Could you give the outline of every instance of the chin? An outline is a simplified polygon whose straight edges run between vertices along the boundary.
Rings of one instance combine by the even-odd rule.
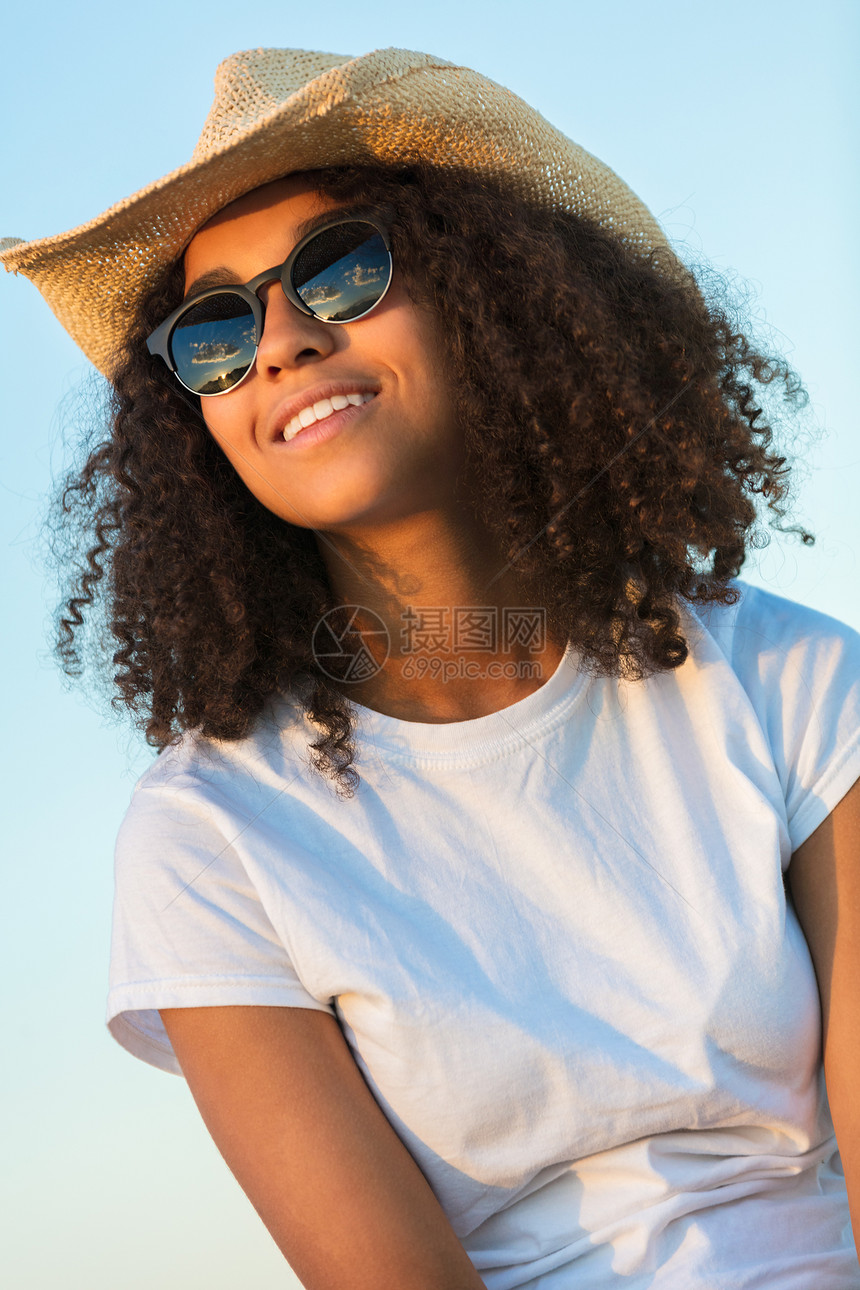
[[[279,499],[270,508],[289,522],[315,530],[347,533],[353,531],[364,531],[382,527],[405,520],[428,507],[412,498],[405,499],[402,490],[388,490],[367,480],[367,488],[361,488],[359,480],[354,480],[340,490],[331,490],[323,496],[306,496],[304,504],[300,503],[302,514],[298,517]],[[400,492],[398,497],[391,496],[391,492]]]

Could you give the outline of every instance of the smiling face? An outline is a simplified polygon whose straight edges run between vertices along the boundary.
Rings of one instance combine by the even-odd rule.
[[[395,263],[393,281],[384,299],[367,316],[341,326],[306,315],[288,301],[277,279],[260,289],[266,319],[253,370],[235,390],[200,402],[207,426],[250,491],[273,513],[298,526],[358,535],[416,513],[453,506],[456,480],[464,463],[462,433],[457,423],[435,316],[410,301]],[[307,221],[341,209],[331,199],[317,193],[305,177],[298,175],[261,187],[222,210],[192,240],[184,256],[186,293],[192,295],[199,278],[217,271],[225,282],[243,283],[287,258]]]

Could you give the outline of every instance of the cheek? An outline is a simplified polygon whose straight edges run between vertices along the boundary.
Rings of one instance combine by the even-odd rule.
[[[238,427],[241,423],[241,419],[237,414],[235,405],[224,406],[224,398],[215,398],[208,400],[201,400],[201,407],[203,418],[212,437],[223,448],[236,441]],[[229,400],[237,397],[238,391],[226,396]]]
[[[304,517],[287,495],[290,491],[289,483],[273,467],[268,455],[259,451],[254,435],[252,410],[233,403],[232,397],[228,406],[222,406],[219,399],[210,400],[211,406],[205,406],[204,418],[211,436],[250,493],[267,509],[285,521],[304,527]],[[239,390],[234,394],[238,403]]]
[[[264,505],[270,506],[272,500],[268,495],[270,490],[260,468],[260,462],[254,463],[255,445],[250,427],[250,419],[239,414],[235,407],[214,406],[221,400],[211,400],[212,407],[204,406],[204,418],[211,437],[248,488]]]
[[[239,398],[239,391],[222,399],[213,399],[203,404],[203,416],[212,438],[251,490],[256,492],[255,482],[259,477],[251,465],[255,447],[250,413],[232,400]]]

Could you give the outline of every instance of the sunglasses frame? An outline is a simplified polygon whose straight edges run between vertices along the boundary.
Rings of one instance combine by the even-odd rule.
[[[388,229],[375,217],[356,214],[333,219],[314,228],[297,243],[284,262],[262,272],[244,284],[226,284],[209,288],[186,300],[163,321],[148,337],[146,343],[149,353],[162,359],[183,388],[199,398],[219,397],[238,388],[253,370],[265,321],[265,305],[257,293],[273,280],[280,280],[285,296],[302,313],[330,325],[345,325],[365,317],[377,307],[387,293],[393,277],[393,263]],[[380,296],[368,309],[352,318],[339,320],[322,318],[299,297],[292,283],[292,268],[303,249],[317,237],[335,227],[351,223],[369,224],[382,238],[388,257],[388,280]],[[256,339],[253,358],[240,380],[223,390],[202,393],[187,385],[179,375],[170,348],[173,333],[181,318],[191,309],[205,300],[223,294],[237,296],[248,304],[253,313]]]

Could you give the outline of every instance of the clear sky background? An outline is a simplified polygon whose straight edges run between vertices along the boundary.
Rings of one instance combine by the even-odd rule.
[[[219,1],[71,4],[16,4],[3,20],[0,113],[3,124],[0,236],[38,237],[68,230],[188,159],[210,104],[215,65],[235,50],[273,44],[359,55],[387,44],[423,50],[476,68],[515,91],[625,178],[681,246],[735,275],[760,330],[798,369],[811,394],[811,418],[798,445],[803,480],[795,514],[818,534],[815,548],[776,540],[742,576],[860,627],[860,438],[856,400],[858,361],[858,203],[860,6],[853,0],[726,0],[718,6],[663,0],[523,0],[435,0],[431,3],[236,4]],[[114,837],[135,781],[152,757],[137,734],[105,715],[105,704],[64,687],[49,654],[54,589],[42,574],[41,526],[51,482],[67,458],[87,364],[28,281],[5,276],[0,282],[3,605],[3,927],[6,1051],[2,1079],[6,1245],[0,1257],[0,1279],[16,1290],[173,1290],[289,1287],[298,1284],[206,1134],[183,1080],[143,1065],[119,1048],[104,1028]]]

